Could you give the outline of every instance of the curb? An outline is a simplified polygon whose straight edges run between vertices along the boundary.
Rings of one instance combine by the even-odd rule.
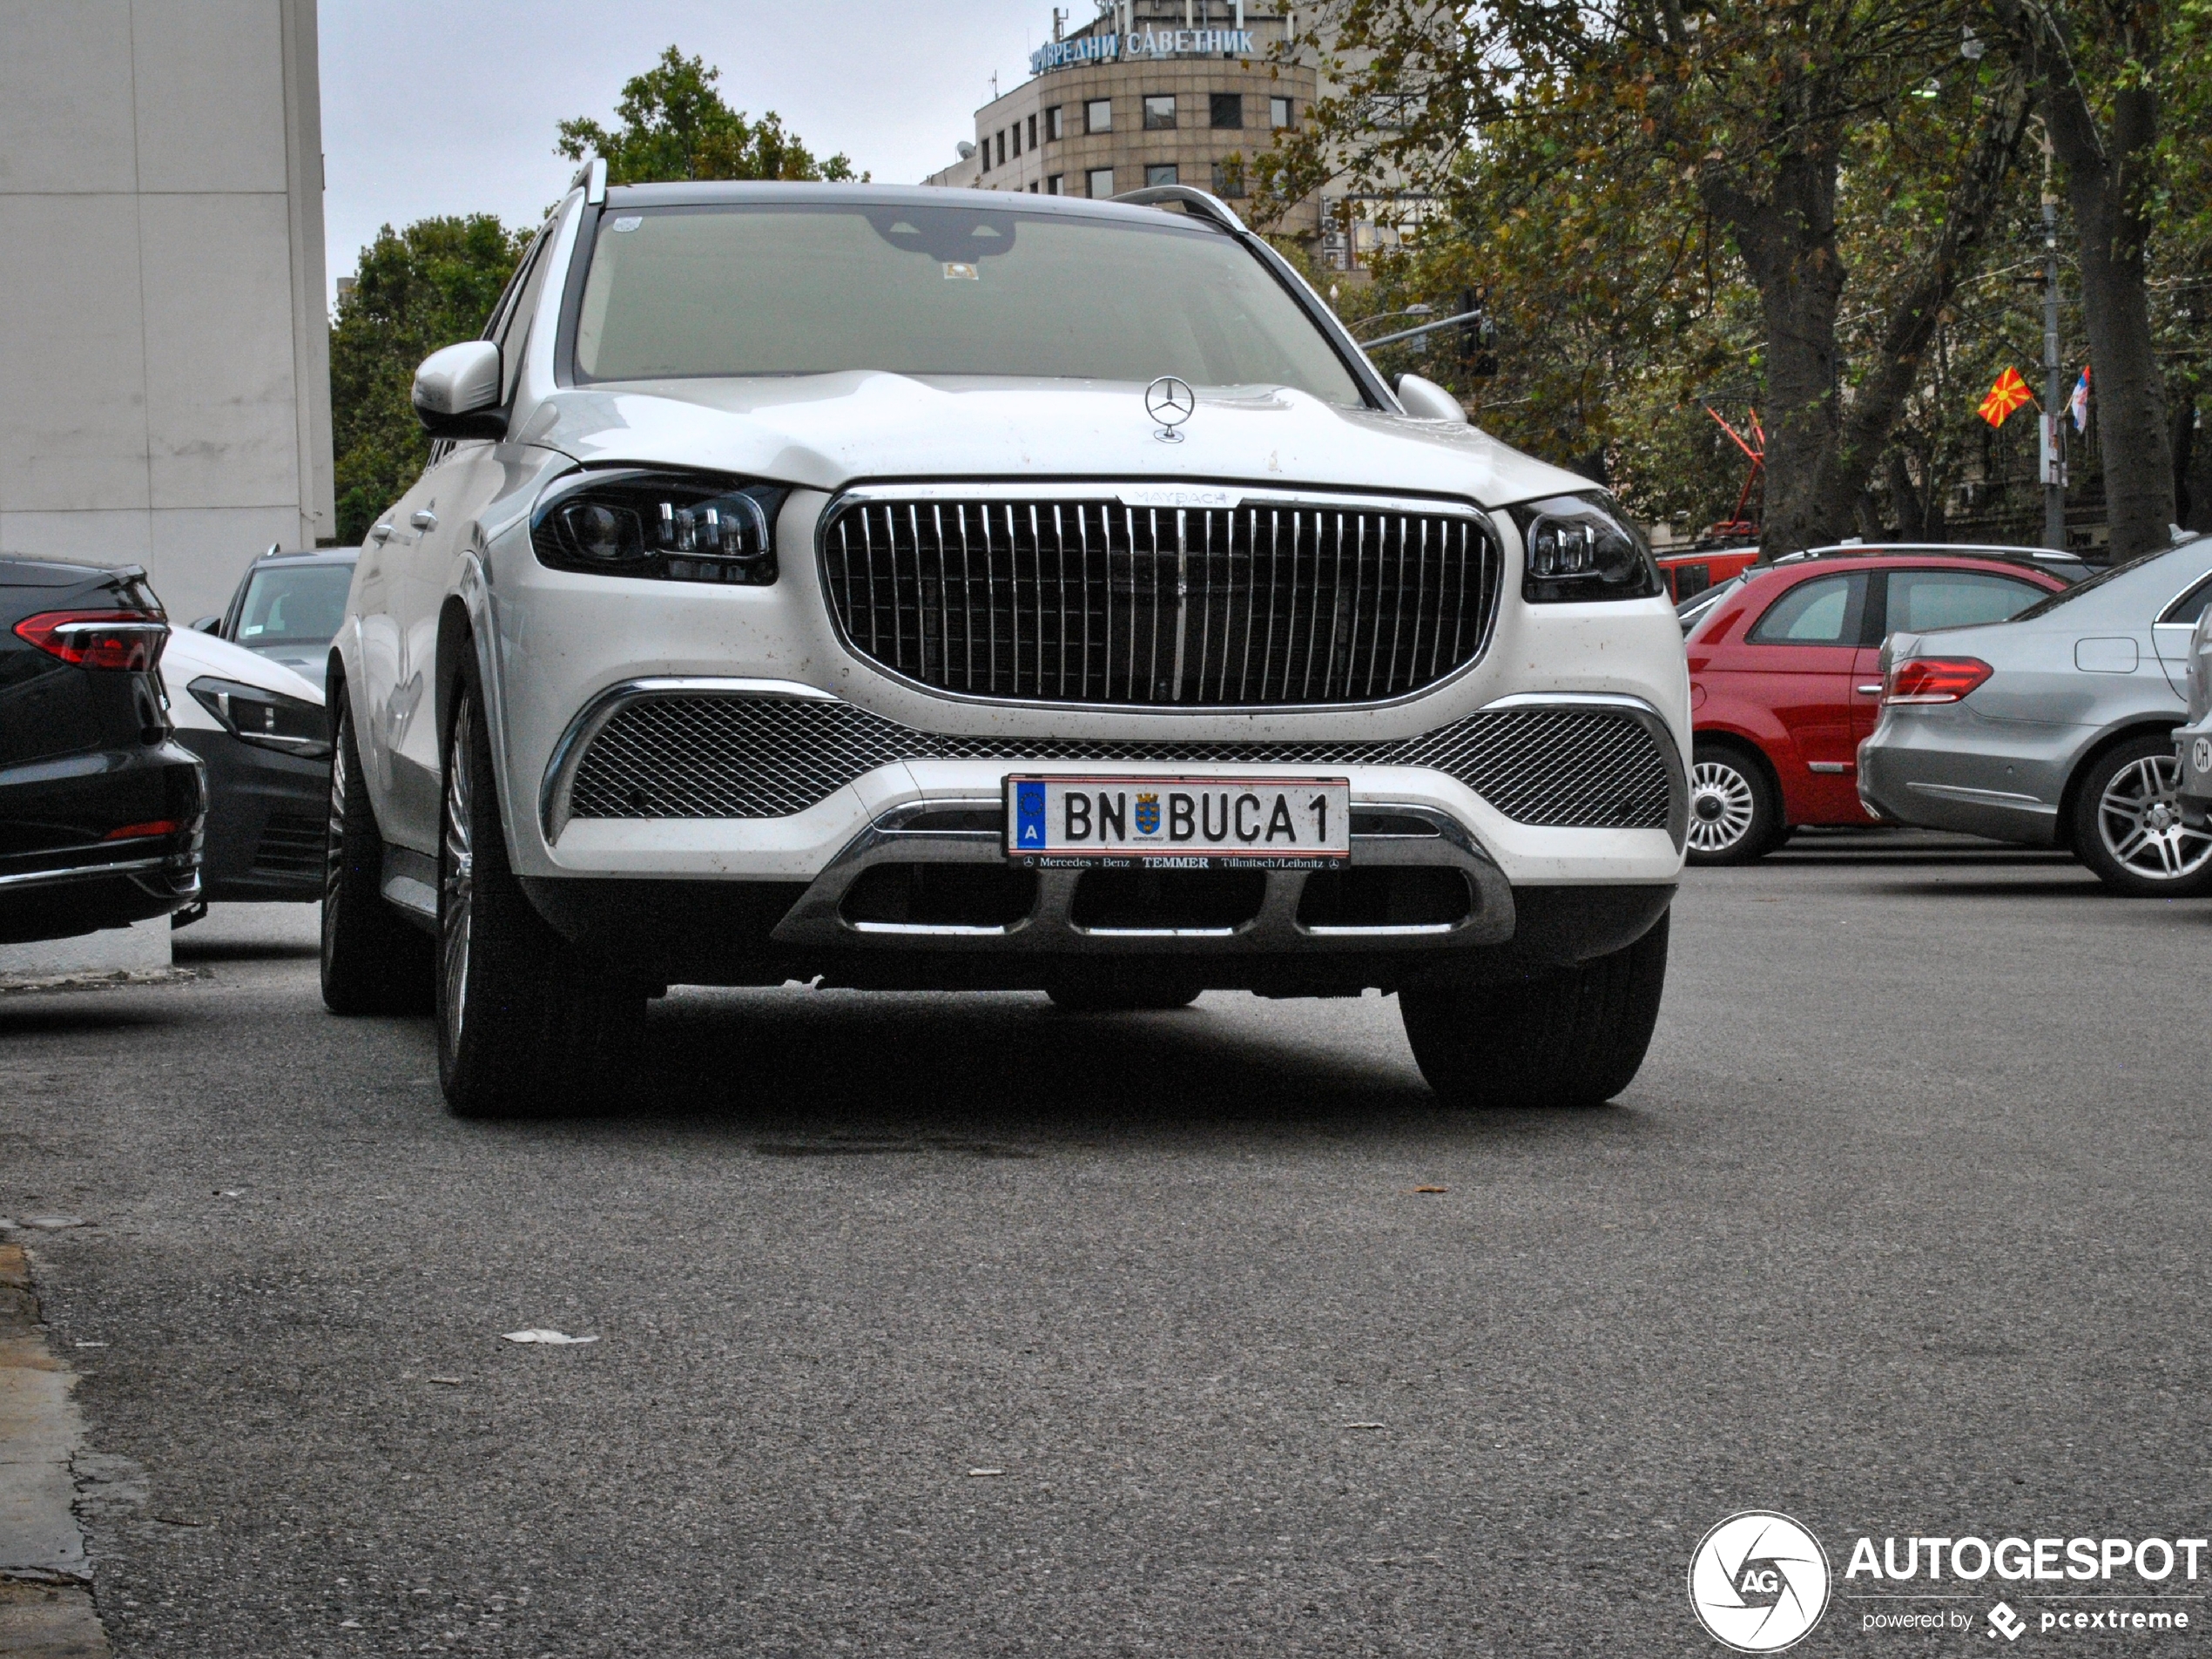
[[[91,1596],[91,1568],[73,1507],[76,1489],[70,1464],[83,1439],[82,1420],[70,1395],[76,1379],[48,1350],[24,1247],[0,1243],[0,1653],[18,1659],[104,1659],[111,1652]]]

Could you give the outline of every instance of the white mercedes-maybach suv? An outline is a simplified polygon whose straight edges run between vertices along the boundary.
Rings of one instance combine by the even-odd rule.
[[[1072,1009],[1170,1008],[1215,987],[1278,997],[1396,993],[1414,1057],[1441,1097],[1473,1105],[1595,1103],[1629,1082],[1655,1028],[1684,835],[1690,706],[1679,630],[1642,542],[1603,491],[1484,435],[1441,388],[1409,377],[1393,389],[1291,266],[1212,197],[1170,186],[1109,201],[861,185],[678,184],[609,189],[592,163],[536,237],[482,336],[422,364],[413,401],[437,443],[421,480],[370,531],[328,666],[334,759],[321,986],[338,1013],[435,1008],[442,1087],[457,1112],[524,1112],[569,1097],[637,1042],[648,1001],[671,983],[1042,990]]]

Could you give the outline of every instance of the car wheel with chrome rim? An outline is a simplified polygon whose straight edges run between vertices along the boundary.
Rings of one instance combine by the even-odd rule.
[[[320,931],[320,980],[326,1007],[339,1015],[418,1014],[428,1011],[433,982],[430,941],[384,901],[380,892],[383,860],[382,841],[363,781],[356,737],[342,682],[334,687],[340,702],[333,751]]]
[[[2184,822],[2178,799],[2180,768],[2170,736],[2147,733],[2118,745],[2094,761],[2076,793],[2074,827],[2074,851],[2112,891],[2131,896],[2188,896],[2212,890],[2212,832]]]
[[[646,995],[643,988],[582,961],[532,907],[509,864],[497,801],[488,727],[473,668],[460,688],[446,751],[441,818],[436,1020],[440,1082],[451,1110],[462,1116],[529,1116],[596,1102],[618,1088],[641,1030]]]
[[[1760,766],[1732,745],[1701,741],[1696,745],[1690,778],[1686,841],[1687,860],[1697,864],[1730,864],[1748,862],[1763,856],[1779,842],[1782,832],[1773,790]]]

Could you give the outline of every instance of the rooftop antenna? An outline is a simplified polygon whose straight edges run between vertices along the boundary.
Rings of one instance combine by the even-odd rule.
[[[994,71],[990,78],[993,102],[996,101],[1000,96],[999,88],[999,78],[997,72]]]
[[[1064,29],[1069,15],[1065,9],[1055,7],[1052,13],[1053,24],[1053,39],[1057,43],[1064,38]]]

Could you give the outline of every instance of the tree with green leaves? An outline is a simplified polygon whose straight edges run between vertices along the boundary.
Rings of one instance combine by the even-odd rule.
[[[2202,100],[2202,88],[2175,86],[2168,24],[2159,0],[1994,0],[2015,52],[2036,84],[2040,111],[2064,178],[2078,242],[2078,266],[2090,346],[2113,557],[2124,560],[2166,547],[2175,513],[2175,478],[2166,414],[2166,373],[2156,356],[2149,280],[2161,165],[2161,105],[2175,92]]]
[[[1501,226],[1516,226],[1525,271],[1549,270],[1585,323],[1602,329],[1608,305],[1625,320],[1585,378],[1617,387],[1629,354],[1649,362],[1683,327],[1683,306],[1713,311],[1722,287],[1741,285],[1755,303],[1754,362],[1767,425],[1764,540],[1777,552],[1847,535],[1940,320],[1999,212],[2029,110],[2025,84],[2008,65],[1962,57],[1959,45],[1974,0],[1609,0],[1569,8],[1527,0],[1339,0],[1323,21],[1344,95],[1324,102],[1276,165],[1275,197],[1294,200],[1335,178],[1374,198],[1405,190],[1441,210],[1421,228],[1424,242],[1460,240],[1473,268],[1489,263]],[[1872,144],[1925,206],[1910,259],[1884,271],[1880,287],[1853,283],[1838,207],[1848,171]],[[1844,356],[1845,301],[1881,319],[1857,372]],[[1379,106],[1401,117],[1385,127],[1372,119]]]
[[[448,344],[479,336],[529,240],[529,233],[508,230],[491,214],[425,219],[396,232],[387,225],[362,253],[353,288],[339,300],[331,337],[331,372],[338,541],[360,543],[379,514],[406,492],[428,461],[428,441],[411,405],[412,376],[423,357]]]
[[[561,122],[556,152],[576,160],[595,154],[607,161],[610,184],[695,179],[849,180],[856,177],[847,157],[841,152],[819,160],[772,110],[755,123],[726,104],[716,88],[721,71],[671,45],[652,69],[625,82],[616,111],[619,125],[611,131],[586,117]]]

